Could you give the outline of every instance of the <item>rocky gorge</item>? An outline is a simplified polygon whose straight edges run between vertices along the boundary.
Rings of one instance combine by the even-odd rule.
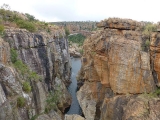
[[[160,120],[160,100],[159,96],[160,92],[159,88],[160,84],[159,82],[160,70],[159,47],[160,33],[157,31],[153,31],[148,34],[144,34],[145,23],[136,21],[129,19],[110,18],[97,23],[98,30],[90,33],[83,43],[83,55],[77,57],[81,57],[81,61],[74,59],[75,60],[70,59],[70,54],[79,51],[77,45],[72,44],[69,51],[69,44],[64,29],[56,26],[48,31],[29,32],[28,30],[14,27],[6,27],[4,34],[0,39],[0,120]],[[72,106],[80,106],[83,111],[73,108]],[[81,65],[81,68],[79,72],[76,80],[77,71]],[[70,95],[73,91],[74,98]],[[68,112],[70,105],[72,108]],[[70,80],[74,78],[74,82]],[[78,83],[78,90],[77,87],[77,81]],[[70,63],[74,61],[72,65]],[[74,75],[71,75],[73,71]]]

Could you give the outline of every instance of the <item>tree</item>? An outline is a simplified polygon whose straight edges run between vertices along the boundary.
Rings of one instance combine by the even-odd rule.
[[[27,13],[25,13],[25,14],[29,21],[34,21],[35,19],[35,17],[34,16]]]
[[[1,9],[10,10],[11,9],[9,5],[4,3],[1,7]]]

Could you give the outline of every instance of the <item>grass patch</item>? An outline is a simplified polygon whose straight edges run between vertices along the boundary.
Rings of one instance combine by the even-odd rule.
[[[46,101],[47,103],[47,105],[45,109],[45,113],[49,113],[49,111],[53,109],[55,110],[59,109],[57,108],[57,104],[59,100],[62,93],[60,89],[60,87],[57,87],[59,88],[53,91],[55,92],[50,92],[48,96]]]
[[[23,97],[18,97],[17,100],[17,107],[24,107],[25,105],[25,98]]]
[[[24,82],[23,85],[22,89],[27,93],[30,93],[31,91],[31,87],[29,83],[30,82]]]

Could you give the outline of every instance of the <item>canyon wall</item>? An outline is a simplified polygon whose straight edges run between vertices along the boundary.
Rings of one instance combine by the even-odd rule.
[[[60,120],[63,118],[63,114],[66,108],[70,106],[71,102],[71,97],[66,88],[70,82],[70,65],[68,49],[68,42],[65,37],[65,33],[60,29],[54,29],[51,33],[43,32],[35,33],[31,33],[24,29],[13,28],[9,28],[5,30],[5,35],[2,40],[0,37],[0,120],[23,120],[32,119],[39,115],[41,115],[36,119],[41,120],[45,118],[56,120]],[[25,83],[29,83],[28,88],[28,90],[30,86],[31,91],[25,90],[24,85]],[[59,94],[58,96],[50,96],[50,93],[56,94],[57,90]],[[51,105],[56,104],[55,109],[51,108],[47,104]],[[55,103],[50,103],[55,101],[54,100],[59,101]],[[59,39],[59,34],[63,35]],[[52,99],[53,101],[48,101]]]
[[[97,24],[98,29],[95,33],[90,35],[85,41],[83,47],[82,66],[78,76],[79,81],[83,82],[83,85],[77,93],[77,97],[86,119],[87,120],[149,120],[153,119],[158,120],[160,115],[159,108],[160,103],[159,101],[160,99],[152,94],[150,94],[157,90],[156,85],[159,85],[159,70],[160,66],[159,61],[159,33],[154,31],[150,37],[144,35],[142,31],[144,27],[143,23],[128,19],[109,18]],[[146,43],[148,39],[150,40],[150,50]]]

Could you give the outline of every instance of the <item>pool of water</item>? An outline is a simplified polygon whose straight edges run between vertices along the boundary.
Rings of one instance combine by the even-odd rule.
[[[66,114],[77,114],[81,115],[82,113],[81,109],[78,102],[76,94],[77,90],[77,82],[76,78],[77,74],[81,67],[81,59],[79,58],[71,58],[71,63],[72,69],[71,80],[72,82],[68,88],[68,90],[72,97],[72,102],[71,106],[69,110]]]

